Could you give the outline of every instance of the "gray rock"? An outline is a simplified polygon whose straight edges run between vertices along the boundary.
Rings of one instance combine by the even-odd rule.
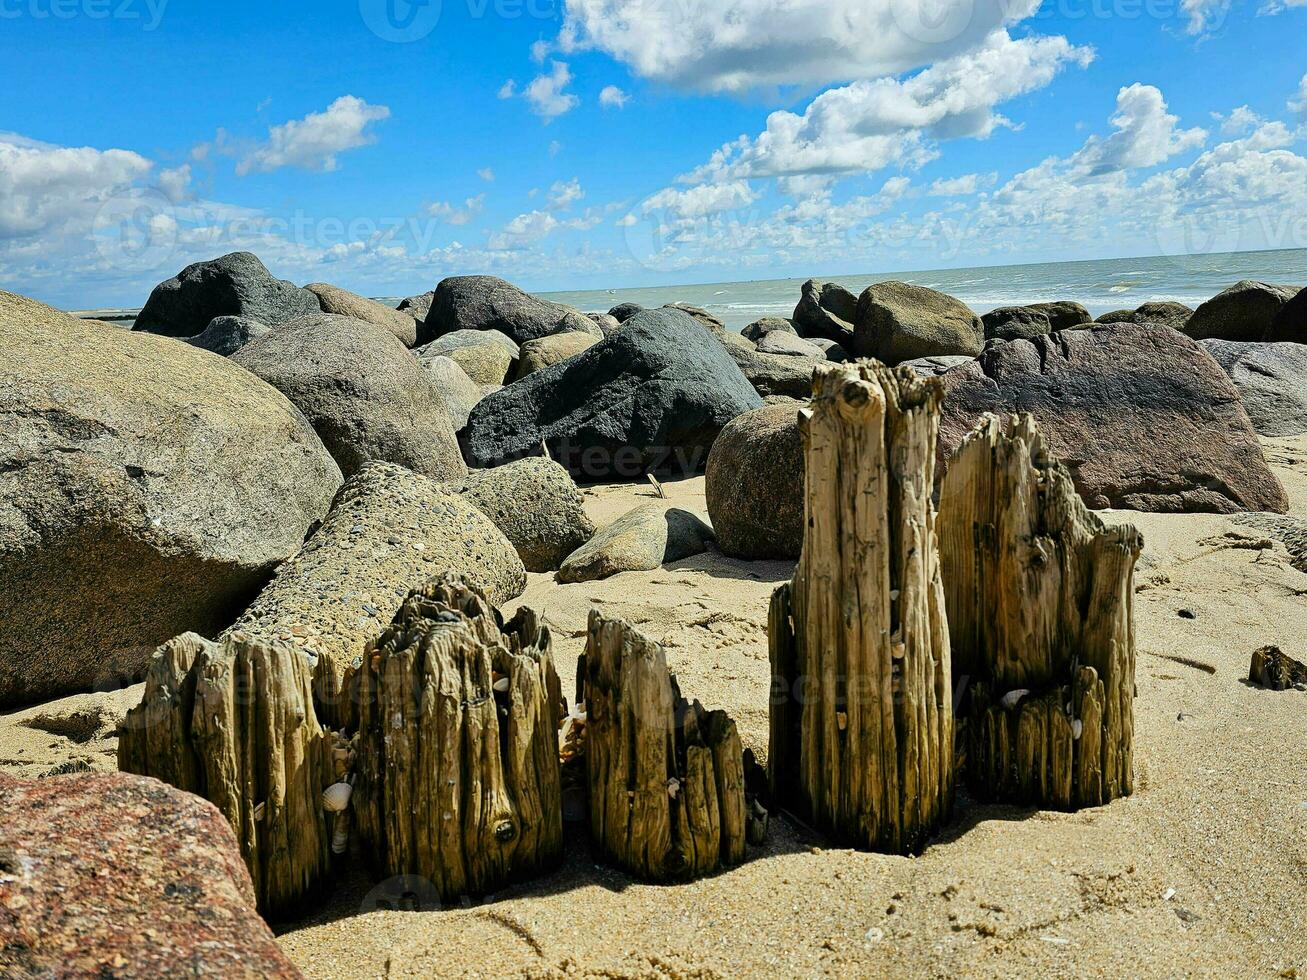
[[[804,338],[821,352],[826,360],[835,363],[844,363],[851,359],[849,353],[840,343],[824,338]]]
[[[760,353],[787,356],[795,356],[809,358],[817,357],[825,359],[826,355],[823,350],[811,342],[799,337],[795,334],[776,331],[766,334],[757,343],[757,349]]]
[[[189,629],[213,636],[282,563],[297,551],[307,531],[324,515],[341,478],[339,469],[305,419],[280,393],[235,364],[175,339],[97,327],[15,294],[0,292],[0,615],[0,706],[51,699],[62,694],[139,678],[155,646]]]
[[[271,328],[260,322],[245,317],[223,316],[214,319],[202,333],[185,341],[191,345],[223,356],[230,356],[251,340],[266,334]]]
[[[709,329],[711,333],[718,334],[726,332],[725,323],[703,308],[686,303],[678,303],[664,305],[663,309],[676,310],[687,314]]]
[[[833,340],[848,350],[853,350],[854,326],[857,317],[858,297],[838,284],[809,280],[802,288],[801,298],[794,312],[793,321],[798,333],[805,337],[818,337]]]
[[[1231,513],[1243,510],[1286,511],[1288,502],[1282,486],[1270,470],[1233,383],[1202,347],[1170,328],[1124,323],[1057,332],[1047,337],[990,345],[976,361],[943,374],[946,395],[939,437],[940,468],[985,413],[1030,412],[1038,422],[1051,455],[1065,462],[1085,503],[1096,509],[1111,507],[1146,511]]]
[[[274,327],[302,316],[320,312],[320,303],[315,295],[288,282],[275,279],[256,256],[247,252],[236,252],[214,260],[192,264],[175,277],[158,285],[137,317],[132,330],[178,337],[192,337],[201,334],[216,316],[243,316]]]
[[[499,330],[519,345],[529,340],[562,332],[575,331],[601,336],[600,328],[577,310],[533,297],[502,279],[486,276],[446,278],[437,286],[430,310],[419,334],[419,343],[425,344],[447,334],[462,330]]]
[[[621,328],[622,322],[610,314],[596,313],[586,314],[599,328],[603,336],[606,337],[614,333]]]
[[[424,355],[418,357],[419,363],[444,403],[453,427],[456,432],[465,426],[472,410],[483,396],[482,388],[472,380],[458,363],[451,358],[443,355]]]
[[[890,365],[921,357],[980,354],[985,333],[980,318],[958,300],[931,289],[894,281],[877,283],[867,289],[859,300],[852,353],[860,357],[874,357]]]
[[[475,409],[461,439],[469,463],[483,467],[539,454],[542,442],[547,444],[551,455],[574,473],[596,478],[617,475],[635,479],[649,470],[695,472],[702,466],[713,441],[726,422],[762,403],[718,341],[689,316],[670,309],[638,313],[617,333],[576,356],[538,372],[484,399]]]
[[[766,334],[776,331],[792,334],[797,334],[793,323],[789,320],[777,317],[764,317],[748,325],[741,330],[741,335],[756,343]]]
[[[722,552],[746,560],[773,559],[798,559],[804,539],[805,460],[796,403],[771,405],[736,418],[723,430],[710,455],[706,475],[706,496],[708,509]]]
[[[1229,288],[1201,305],[1189,320],[1185,332],[1195,340],[1215,339],[1243,342],[1258,342],[1267,339],[1280,312],[1298,291],[1294,288],[1244,280]]]
[[[645,308],[637,303],[624,303],[613,307],[609,312],[619,323],[623,323],[637,313],[642,312]]]
[[[1288,342],[1302,344],[1307,344],[1307,288],[1298,291],[1295,297],[1287,302],[1276,316],[1264,339],[1271,342]]]
[[[448,334],[417,350],[418,359],[443,356],[453,359],[476,384],[502,386],[520,353],[520,349],[516,343],[497,330],[478,331],[464,330]]]
[[[348,478],[370,460],[394,463],[437,480],[462,478],[466,473],[446,405],[413,355],[385,328],[354,318],[320,313],[289,323],[244,346],[231,359],[280,390],[306,416]]]
[[[1057,302],[1030,304],[1026,309],[1046,316],[1050,322],[1053,331],[1072,329],[1093,323],[1093,317],[1083,305],[1072,301],[1058,301]]]
[[[676,508],[666,509],[658,503],[648,503],[636,508],[599,532],[564,561],[557,575],[558,581],[568,583],[595,581],[625,572],[654,570],[667,563],[685,559],[704,552],[714,537],[711,527],[690,512]]]
[[[569,332],[526,342],[521,349],[521,354],[513,377],[514,381],[520,380],[546,368],[572,358],[595,345],[598,341],[592,336],[575,332]]]
[[[431,290],[424,293],[408,297],[402,300],[398,306],[397,310],[411,317],[420,324],[427,319],[435,294],[435,290]]]
[[[1146,303],[1134,310],[1125,310],[1115,311],[1098,318],[1098,323],[1150,323],[1168,326],[1183,333],[1194,311],[1186,305],[1174,302],[1159,301]]]
[[[1206,339],[1202,344],[1228,374],[1235,385],[1256,431],[1261,435],[1271,437],[1295,436],[1307,433],[1307,345],[1292,343],[1239,343]]]
[[[262,639],[278,639],[299,645],[306,653],[328,657],[338,671],[348,666],[390,623],[410,591],[445,573],[461,574],[485,589],[491,602],[500,606],[523,593],[527,575],[515,548],[494,523],[453,488],[390,464],[369,462],[343,485],[324,523],[292,560],[286,563],[230,630]]]
[[[940,376],[955,368],[972,363],[976,358],[964,356],[943,356],[914,359],[904,362],[901,366],[910,368],[920,375],[928,377]]]
[[[1052,333],[1052,323],[1046,314],[1027,307],[1007,307],[997,309],[982,316],[985,340],[998,339],[1005,340],[1028,339]]]
[[[761,397],[783,396],[806,400],[811,396],[813,371],[817,364],[825,363],[825,357],[809,358],[760,353],[752,342],[737,334],[726,332],[719,339],[746,378]]]
[[[314,283],[304,287],[317,296],[323,312],[351,317],[373,323],[386,329],[393,334],[408,347],[413,347],[417,337],[417,324],[414,318],[406,313],[391,309],[383,304],[330,284]]]
[[[530,458],[487,470],[472,471],[464,481],[450,486],[489,518],[514,545],[528,572],[545,572],[557,570],[564,560],[593,537],[596,527],[584,511],[581,493],[566,470],[554,462],[541,458]]]

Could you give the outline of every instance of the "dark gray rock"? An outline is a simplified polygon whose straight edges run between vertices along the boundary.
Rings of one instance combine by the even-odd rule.
[[[474,411],[462,437],[465,456],[474,466],[489,466],[540,453],[541,444],[546,443],[551,455],[574,473],[593,479],[616,475],[635,479],[648,470],[693,472],[701,468],[719,431],[732,419],[762,402],[718,341],[690,317],[674,310],[644,311],[627,321],[622,330],[578,355],[543,370],[484,399]]]
[[[1031,311],[1045,315],[1050,322],[1053,331],[1072,329],[1092,323],[1094,318],[1082,304],[1071,301],[1059,301],[1055,302],[1031,304],[1025,308]]]
[[[583,314],[574,309],[534,297],[502,279],[486,276],[448,277],[437,286],[430,310],[417,340],[421,345],[459,330],[498,330],[518,344],[548,335],[569,331],[576,331],[601,336],[599,328]]]
[[[214,319],[202,333],[185,341],[193,346],[224,356],[230,356],[251,340],[268,333],[271,328],[260,322],[245,317],[223,316]]]
[[[799,337],[795,334],[777,331],[765,334],[757,344],[757,349],[760,353],[785,356],[814,357],[825,358],[825,353],[822,349],[811,342]]]
[[[609,311],[609,315],[613,316],[619,323],[623,323],[637,313],[642,312],[645,308],[637,303],[624,303],[616,305]]]
[[[801,336],[823,338],[835,341],[847,349],[852,350],[855,323],[857,315],[858,297],[838,284],[810,280],[803,285],[801,297],[792,318],[797,331]]]
[[[837,342],[824,338],[804,338],[811,344],[821,351],[826,360],[835,363],[843,363],[849,361],[851,357],[845,348]]]
[[[990,345],[976,361],[943,374],[946,395],[939,442],[941,467],[984,414],[1030,413],[1036,418],[1052,456],[1065,462],[1085,503],[1096,509],[1111,507],[1146,511],[1234,513],[1243,510],[1286,511],[1288,503],[1284,490],[1270,470],[1234,384],[1202,347],[1170,328],[1124,323],[1057,332],[1047,337]]]
[[[137,679],[159,643],[191,629],[211,637],[232,619],[279,565],[295,554],[309,529],[323,517],[342,478],[339,469],[301,413],[277,391],[236,364],[171,338],[106,329],[13,294],[0,292],[0,615],[0,706],[49,700],[63,694]]]
[[[792,334],[798,334],[792,321],[778,317],[764,317],[748,325],[741,330],[741,335],[756,343],[766,334],[777,331]]]
[[[186,338],[200,335],[217,316],[247,317],[273,327],[297,318],[322,311],[319,300],[313,293],[273,277],[259,259],[250,252],[236,252],[214,260],[192,264],[175,277],[157,286],[136,319],[133,330]]]
[[[420,324],[427,319],[435,294],[435,289],[424,293],[408,297],[402,300],[396,309],[411,317]]]
[[[978,355],[983,345],[984,329],[980,318],[958,300],[932,289],[889,280],[869,287],[859,299],[852,352],[859,357],[873,357],[891,366],[923,356]]]
[[[722,553],[745,560],[798,559],[804,539],[805,458],[795,403],[768,406],[736,418],[723,430],[710,455],[706,473],[706,501]]]
[[[1195,340],[1215,339],[1243,342],[1258,342],[1267,339],[1280,312],[1296,294],[1297,289],[1248,280],[1243,280],[1201,305],[1190,318],[1185,332]]]
[[[542,458],[530,458],[491,469],[471,472],[464,481],[449,486],[489,518],[513,544],[528,572],[545,572],[557,570],[565,559],[594,536],[596,527],[584,511],[582,495],[566,470],[556,463]]]
[[[456,432],[465,426],[472,410],[483,396],[482,388],[474,382],[456,361],[446,355],[418,355],[419,363],[444,403],[453,427]]]
[[[436,480],[457,479],[466,474],[448,409],[417,360],[397,337],[381,326],[353,318],[320,313],[284,325],[243,347],[231,359],[278,389],[306,416],[348,478],[371,460],[393,463]]]
[[[658,503],[649,503],[636,508],[596,534],[563,562],[556,578],[563,583],[595,581],[624,572],[654,570],[667,563],[685,559],[704,552],[714,537],[711,527],[690,512],[676,508],[666,509]]]
[[[1228,374],[1235,385],[1256,431],[1263,436],[1276,437],[1293,436],[1307,433],[1307,345],[1292,343],[1240,343],[1206,339],[1202,344]]]
[[[1007,307],[997,309],[982,316],[985,340],[999,339],[1004,340],[1029,339],[1051,333],[1053,329],[1051,320],[1046,314],[1027,307]]]
[[[1275,318],[1265,337],[1269,342],[1288,342],[1307,345],[1307,289],[1297,291],[1296,295],[1284,305]]]

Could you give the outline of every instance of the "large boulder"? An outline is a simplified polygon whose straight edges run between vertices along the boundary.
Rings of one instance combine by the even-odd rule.
[[[1033,312],[1047,317],[1054,332],[1062,330],[1073,329],[1092,323],[1094,318],[1081,303],[1070,301],[1057,301],[1053,302],[1032,304],[1025,308]]]
[[[818,364],[825,362],[825,357],[801,357],[760,353],[752,342],[737,334],[727,332],[718,338],[746,378],[762,398],[782,396],[806,400],[811,396],[813,371]]]
[[[641,312],[645,309],[641,304],[628,302],[616,305],[609,311],[609,315],[616,319],[619,323],[623,323],[637,313]]]
[[[741,331],[741,335],[755,343],[762,339],[766,334],[777,331],[794,335],[797,332],[792,321],[778,317],[764,317],[744,327]]]
[[[272,327],[321,310],[319,299],[312,293],[273,276],[253,253],[237,252],[213,260],[192,264],[175,277],[158,285],[135,320],[133,330],[179,337],[192,337],[201,334],[216,316],[243,316]]]
[[[1051,333],[1054,328],[1047,314],[1027,307],[1004,307],[992,311],[982,316],[985,340],[1006,340],[1029,339]]]
[[[1178,302],[1162,301],[1146,302],[1134,310],[1123,310],[1111,312],[1098,318],[1098,323],[1149,323],[1167,326],[1183,332],[1194,312],[1191,308]]]
[[[256,911],[254,889],[232,829],[216,807],[201,798],[148,778],[118,774],[78,775],[26,781],[0,776],[0,975],[16,978],[73,977],[136,978],[186,975],[194,977],[293,978],[301,977]]]
[[[498,330],[460,330],[443,336],[418,349],[419,358],[445,356],[455,361],[477,385],[502,385],[520,354],[520,348],[515,342]]]
[[[513,380],[519,380],[553,365],[569,359],[594,346],[598,341],[592,336],[573,331],[529,341],[522,345]]]
[[[774,331],[763,335],[757,343],[757,349],[760,353],[784,356],[793,356],[825,359],[826,355],[824,350],[811,341],[802,338],[793,333]]]
[[[719,431],[733,418],[762,404],[758,396],[718,340],[686,314],[667,309],[643,312],[628,320],[622,330],[573,358],[540,371],[484,399],[475,409],[461,437],[466,458],[473,466],[486,467],[537,454],[543,442],[552,456],[575,473],[594,479],[616,475],[634,479],[648,470],[694,472],[702,466]]]
[[[453,429],[457,432],[466,425],[472,410],[483,396],[482,387],[472,380],[458,362],[447,356],[422,354],[418,358],[419,364],[441,398],[449,415]]]
[[[307,531],[322,517],[341,481],[340,471],[304,417],[279,392],[231,362],[173,339],[97,327],[20,296],[0,292],[0,706],[51,699],[61,694],[137,678],[155,646],[188,629],[210,635],[225,626],[277,566],[297,551]]]
[[[348,478],[370,460],[390,462],[438,480],[462,478],[466,473],[448,410],[415,357],[385,328],[355,318],[319,313],[282,326],[242,347],[231,359],[278,389],[304,413]]]
[[[224,356],[230,356],[250,341],[269,332],[271,328],[257,321],[246,317],[230,316],[215,317],[203,332],[186,340],[190,345]]]
[[[990,346],[977,360],[942,375],[946,393],[938,446],[942,465],[984,414],[1032,413],[1038,423],[1051,455],[1065,462],[1081,495],[1093,509],[1112,507],[1145,511],[1230,513],[1246,510],[1286,511],[1286,493],[1269,469],[1235,386],[1202,347],[1170,328],[1114,323]]]
[[[1239,343],[1206,339],[1202,344],[1228,374],[1235,385],[1256,431],[1263,436],[1276,437],[1293,436],[1307,433],[1307,345],[1292,343]]]
[[[323,312],[336,315],[347,316],[373,323],[384,328],[393,334],[408,347],[414,347],[417,337],[417,324],[414,318],[405,312],[394,310],[376,301],[327,283],[313,283],[304,287],[317,296]]]
[[[1297,293],[1297,289],[1244,279],[1201,305],[1189,319],[1185,332],[1195,340],[1216,339],[1241,342],[1258,342],[1267,339],[1280,312]]]
[[[706,497],[708,510],[720,549],[727,555],[747,560],[799,558],[804,536],[805,459],[796,406],[790,404],[770,405],[736,418],[722,431],[709,458],[706,475]]]
[[[706,551],[714,536],[712,528],[694,514],[678,508],[667,509],[656,503],[647,503],[636,508],[596,534],[563,562],[557,576],[559,582],[568,583],[595,581],[625,572],[654,570],[669,562],[685,559]]]
[[[546,572],[558,569],[563,560],[593,537],[596,527],[584,511],[581,493],[566,470],[555,462],[541,458],[528,458],[493,469],[473,471],[463,482],[449,485],[489,518],[514,545],[528,572]]]
[[[552,334],[573,331],[600,335],[599,328],[579,311],[534,297],[502,279],[486,276],[448,277],[437,286],[429,312],[419,336],[419,342],[425,343],[457,330],[498,330],[518,344]]]
[[[388,463],[368,463],[343,485],[326,520],[295,557],[280,568],[275,577],[228,631],[296,645],[312,658],[326,656],[338,671],[347,666],[387,627],[410,591],[447,572],[463,575],[480,585],[497,606],[522,594],[527,576],[518,552],[493,522],[452,488]]]
[[[724,322],[714,315],[703,308],[685,302],[679,302],[665,305],[662,309],[679,311],[692,317],[715,334],[720,334],[726,332],[726,328]]]
[[[435,296],[435,290],[431,290],[424,293],[408,297],[402,300],[396,309],[420,323],[426,320]]]
[[[1307,289],[1302,289],[1279,310],[1264,339],[1271,342],[1288,342],[1302,344],[1307,344]]]
[[[852,352],[861,357],[873,357],[891,366],[920,357],[956,355],[978,355],[983,345],[984,329],[980,318],[961,302],[945,294],[923,287],[889,280],[869,287],[859,299]]]
[[[852,348],[854,333],[854,324],[857,318],[858,297],[838,284],[809,280],[803,285],[801,297],[792,317],[797,332],[804,337],[819,337],[835,341],[848,350]]]

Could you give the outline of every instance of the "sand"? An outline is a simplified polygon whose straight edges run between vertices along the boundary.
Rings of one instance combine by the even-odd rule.
[[[1245,683],[1252,650],[1269,643],[1307,660],[1307,575],[1293,568],[1284,545],[1226,516],[1106,513],[1106,520],[1136,523],[1148,541],[1137,584],[1136,795],[1103,808],[1070,815],[972,803],[962,793],[954,824],[917,859],[833,849],[790,818],[773,820],[771,841],[740,868],[682,887],[647,886],[595,863],[584,836],[573,833],[565,864],[556,874],[476,903],[423,912],[376,911],[378,898],[362,877],[341,881],[318,914],[277,926],[283,947],[309,977],[470,976],[732,977],[737,976],[1304,976],[1307,968],[1307,693],[1262,691]],[[664,644],[685,693],[736,717],[744,743],[765,759],[768,686],[766,619],[769,594],[793,569],[787,563],[742,563],[712,553],[649,573],[628,573],[600,583],[559,586],[550,576],[533,574],[521,602],[542,611],[554,633],[565,690],[570,692],[590,607],[627,619]],[[90,696],[0,718],[0,766],[16,775],[36,775],[76,758],[92,768],[112,768],[113,737],[75,741],[25,726],[34,716],[102,706],[109,712],[140,697],[137,690]],[[1294,514],[1307,518],[1307,438],[1264,441],[1267,456],[1292,497]],[[600,525],[657,496],[647,486],[619,485],[587,490],[587,509]],[[667,485],[667,504],[705,512],[702,478]]]

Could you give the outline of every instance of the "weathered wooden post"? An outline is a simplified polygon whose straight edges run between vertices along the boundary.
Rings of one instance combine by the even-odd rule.
[[[805,540],[795,579],[775,593],[769,618],[773,683],[769,777],[774,801],[813,821],[820,829],[860,847],[893,852],[916,851],[951,810],[953,787],[953,714],[949,639],[936,543],[933,491],[936,441],[942,394],[939,382],[865,361],[850,365],[822,365],[814,374],[812,406],[801,414],[807,473]]]
[[[212,801],[232,825],[255,887],[261,911],[272,915],[292,910],[324,877],[330,866],[330,840],[323,801],[324,790],[334,782],[331,741],[314,714],[313,671],[303,655],[287,645],[257,641],[237,632],[216,644],[190,633],[173,639],[156,652],[148,670],[144,700],[127,715],[119,741],[119,769],[154,777]]]
[[[1135,647],[1133,623],[1133,572],[1144,542],[1133,525],[1107,526],[1082,503],[1065,468],[1049,457],[1032,417],[1019,416],[1003,421],[990,416],[964,441],[951,462],[941,489],[939,527],[954,668],[959,686],[966,680],[966,769],[970,783],[986,797],[1070,809],[1101,804],[1132,792]]]
[[[698,702],[686,703],[667,667],[664,649],[622,621],[606,620],[596,611],[590,612],[587,649],[580,664],[586,713],[585,750],[592,841],[605,856],[633,874],[651,881],[683,880],[703,876],[722,866],[738,865],[745,857],[748,830],[742,749],[735,725],[722,711],[707,713]]]
[[[370,647],[355,678],[359,724],[354,810],[359,837],[383,875],[418,875],[430,880],[442,898],[482,894],[552,867],[562,856],[562,811],[558,736],[562,689],[553,665],[549,630],[526,608],[506,625],[481,590],[457,576],[447,576],[409,595],[389,628]]]

